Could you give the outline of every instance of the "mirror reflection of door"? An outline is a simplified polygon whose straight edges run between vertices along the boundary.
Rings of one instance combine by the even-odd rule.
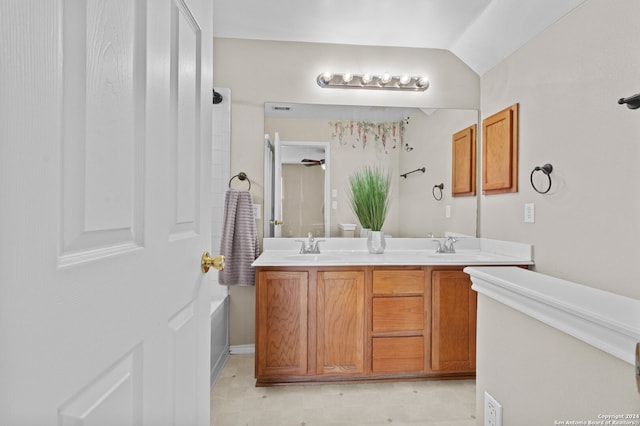
[[[281,141],[277,132],[274,136],[274,149],[273,180],[265,176],[265,181],[273,182],[273,213],[269,220],[269,236],[278,237],[307,237],[309,232],[316,237],[330,237],[329,198],[329,191],[330,165],[329,156],[330,146],[329,142]]]
[[[324,217],[324,186],[325,170],[321,167],[325,164],[319,160],[308,159],[315,163],[305,164],[290,163],[282,165],[282,237],[305,237],[310,231],[314,237],[321,237],[325,236]]]

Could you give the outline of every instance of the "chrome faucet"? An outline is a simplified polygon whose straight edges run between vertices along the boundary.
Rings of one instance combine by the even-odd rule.
[[[301,243],[301,247],[299,253],[302,254],[320,254],[319,243],[325,240],[315,240],[311,232],[309,231],[307,240],[294,240]]]
[[[455,253],[455,249],[454,244],[457,240],[456,238],[452,236],[448,236],[445,240],[440,240],[434,239],[433,241],[437,242],[438,244],[438,248],[436,249],[436,253]]]

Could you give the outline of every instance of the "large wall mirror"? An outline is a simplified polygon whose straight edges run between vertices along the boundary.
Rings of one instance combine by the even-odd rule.
[[[477,196],[454,197],[451,192],[452,170],[452,136],[461,130],[478,123],[478,110],[357,106],[345,106],[268,102],[265,106],[265,207],[264,236],[305,237],[309,231],[316,236],[341,237],[341,224],[356,224],[355,236],[359,236],[359,223],[349,207],[346,190],[349,176],[364,165],[381,166],[389,170],[393,178],[390,208],[383,230],[391,236],[406,237],[442,236],[447,232],[462,235],[477,236]]]

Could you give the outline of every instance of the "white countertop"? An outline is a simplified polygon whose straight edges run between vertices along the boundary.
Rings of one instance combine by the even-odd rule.
[[[418,265],[529,265],[533,264],[531,245],[478,238],[461,238],[455,243],[456,253],[436,253],[434,238],[387,238],[385,252],[381,254],[372,254],[367,251],[365,238],[329,238],[319,243],[321,254],[298,254],[301,243],[289,238],[264,238],[264,253],[251,265],[255,267],[266,266],[387,266]]]

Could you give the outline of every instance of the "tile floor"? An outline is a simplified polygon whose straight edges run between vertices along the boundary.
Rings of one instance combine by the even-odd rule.
[[[253,375],[254,361],[253,355],[231,355],[211,391],[211,426],[410,426],[475,426],[475,380],[430,381],[356,384],[303,385],[256,388]]]

